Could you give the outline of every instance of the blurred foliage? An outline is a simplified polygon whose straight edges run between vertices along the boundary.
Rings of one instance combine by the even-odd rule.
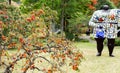
[[[22,0],[11,0],[15,2],[20,2]]]
[[[27,13],[35,9],[41,9],[39,8],[43,7],[43,3],[47,3],[46,2],[45,0],[21,0],[21,4],[20,8],[23,13]]]
[[[118,38],[115,38],[115,46],[120,46],[120,37],[116,37]],[[105,40],[104,43],[105,44],[107,45],[107,40]]]
[[[120,0],[109,0],[114,3],[114,5],[118,8],[120,8]]]
[[[67,1],[61,0],[52,0],[48,1],[44,0],[22,0],[22,3],[21,8],[22,12],[26,13],[34,9],[38,9],[42,7],[43,6],[48,6],[52,9],[56,10],[58,12],[59,20],[60,20],[61,16],[61,11],[64,10],[66,10],[63,12],[65,12],[64,14],[65,20],[68,20],[64,22],[68,24],[64,25],[64,27],[66,30],[66,35],[68,39],[72,39],[76,37],[73,35],[78,35],[86,32],[84,31],[87,30],[88,25],[87,25],[91,16],[91,15],[94,11],[95,10],[100,9],[102,5],[107,4],[111,7],[109,8],[114,8],[119,7],[119,0],[83,0],[85,1],[81,0],[83,1],[77,0],[65,0]],[[55,24],[60,24],[60,21],[56,21],[58,22]],[[94,7],[90,7],[90,3],[92,6]],[[58,27],[58,26],[59,25],[55,26]]]
[[[120,37],[119,37],[115,39],[115,46],[120,46]]]
[[[0,2],[4,2],[6,0],[0,0]]]
[[[105,5],[105,4],[110,6],[110,9],[116,8],[116,7],[113,2],[112,2],[109,0],[98,0],[98,4],[96,4],[96,9],[99,9],[103,6],[101,5]]]
[[[60,26],[59,28],[60,30],[62,26],[63,27],[65,32],[66,31],[68,32],[69,30],[69,33],[73,33],[73,31],[76,35],[78,33],[75,33],[79,31],[79,28],[73,28],[79,26],[82,22],[82,25],[84,21],[84,24],[87,24],[86,19],[87,16],[88,18],[88,14],[92,12],[91,9],[90,11],[87,5],[90,3],[90,0],[83,0],[85,1],[81,0],[52,0],[48,1],[44,0],[31,0],[33,1],[29,0],[22,0],[22,3],[20,8],[23,13],[27,13],[32,10],[34,9],[38,9],[42,7],[43,6],[48,6],[52,9],[57,11],[58,13],[59,22],[58,20],[57,23],[57,24],[61,24],[61,19],[64,19],[64,25],[59,25]],[[64,12],[63,13],[63,14],[60,13]],[[56,26],[57,28],[58,26],[58,25]],[[77,29],[78,31],[75,30]]]
[[[17,43],[19,41],[17,41],[19,38],[20,37],[26,38],[30,36],[32,34],[33,36],[36,32],[37,33],[37,35],[40,30],[41,32],[43,31],[47,33],[48,33],[50,33],[45,30],[43,29],[45,28],[49,29],[50,25],[50,23],[52,23],[51,19],[52,20],[54,17],[57,21],[57,13],[56,11],[52,11],[49,7],[45,7],[42,9],[35,10],[30,12],[30,13],[26,15],[27,14],[22,14],[20,10],[17,8],[11,5],[1,4],[0,5],[0,35],[1,35],[0,37],[2,37],[2,36],[7,39],[5,42],[2,43],[7,43],[7,44],[11,42],[13,42]],[[42,35],[44,34],[39,33],[41,35],[38,35],[39,37],[43,35],[43,36],[46,35],[46,36],[49,34],[45,35],[47,34]],[[2,41],[2,38],[0,38],[0,41]],[[52,16],[51,13],[54,13]],[[48,27],[44,27],[44,25],[46,26]],[[42,29],[38,30],[40,28]]]
[[[20,8],[21,12],[26,14],[32,11],[32,10],[41,9],[42,9],[47,6],[49,10],[50,9],[52,10],[50,11],[45,15],[49,15],[53,18],[49,21],[52,21],[52,23],[46,22],[49,24],[55,24],[55,28],[63,30],[66,32],[73,33],[72,35],[76,34],[78,35],[82,33],[86,33],[84,32],[86,31],[82,29],[83,27],[81,26],[85,26],[85,28],[86,29],[87,29],[86,27],[88,27],[88,23],[91,16],[94,11],[101,8],[101,5],[107,4],[111,7],[109,8],[117,8],[115,7],[119,5],[119,3],[115,5],[115,2],[120,2],[117,0],[48,0],[50,1],[46,0],[12,0],[14,1],[18,1],[22,2],[19,4],[21,5]],[[56,14],[57,12],[57,16],[53,14]],[[62,23],[62,19],[64,20]]]

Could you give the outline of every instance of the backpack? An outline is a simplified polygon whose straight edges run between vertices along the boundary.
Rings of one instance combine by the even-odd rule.
[[[98,28],[96,31],[96,37],[100,38],[104,38],[105,34],[104,30],[102,28]]]

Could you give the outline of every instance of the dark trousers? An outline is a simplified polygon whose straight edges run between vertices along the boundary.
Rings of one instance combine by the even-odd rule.
[[[103,41],[104,43],[105,38],[95,38],[97,45],[97,49],[98,53],[100,53],[101,54],[104,46]]]
[[[115,39],[108,39],[108,43],[107,44],[109,52],[109,55],[112,55],[114,47],[115,41]]]

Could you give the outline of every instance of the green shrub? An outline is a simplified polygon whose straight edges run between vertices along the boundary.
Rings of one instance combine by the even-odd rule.
[[[85,39],[79,39],[80,42],[89,42],[89,40]]]
[[[94,37],[92,36],[89,37],[91,38],[89,39],[94,40]]]
[[[115,39],[115,46],[120,46],[120,37],[119,37]]]
[[[120,37],[119,37],[115,39],[115,46],[120,46]],[[108,45],[107,44],[107,39],[105,39],[104,44]]]
[[[65,32],[66,38],[69,40],[73,40],[75,38],[74,34],[69,32]]]

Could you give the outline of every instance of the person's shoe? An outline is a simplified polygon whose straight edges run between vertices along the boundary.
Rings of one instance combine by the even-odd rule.
[[[95,56],[101,56],[101,53],[99,53]]]
[[[116,57],[113,55],[108,55],[111,57]]]

